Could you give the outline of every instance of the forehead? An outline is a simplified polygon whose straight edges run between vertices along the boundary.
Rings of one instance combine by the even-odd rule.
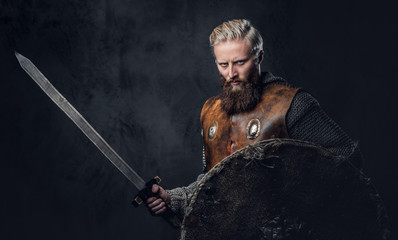
[[[217,61],[231,61],[243,58],[245,58],[249,57],[251,48],[250,49],[250,45],[247,40],[241,39],[238,39],[234,40],[224,41],[219,43],[214,46],[214,54],[216,58]]]

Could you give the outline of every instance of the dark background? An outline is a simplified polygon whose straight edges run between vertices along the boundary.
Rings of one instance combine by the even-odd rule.
[[[205,100],[219,92],[218,76],[208,45],[208,36],[214,27],[226,20],[237,18],[248,18],[262,32],[266,57],[262,67],[311,92],[319,101],[325,110],[351,137],[359,142],[365,159],[364,172],[370,177],[384,199],[393,230],[392,239],[396,237],[397,220],[396,153],[397,117],[396,73],[398,62],[397,4],[392,1],[210,1],[153,1],[109,0],[90,1],[70,0],[55,1],[47,0],[0,0],[0,94],[1,98],[0,229],[0,239],[176,239],[179,234],[160,219],[151,217],[145,208],[134,209],[130,204],[136,190],[48,98],[20,67],[14,56],[15,50],[31,59],[55,86],[87,119],[131,166],[146,179],[158,175],[163,178],[163,186],[169,188],[190,184],[202,170],[201,161],[202,145],[200,133],[199,114]]]

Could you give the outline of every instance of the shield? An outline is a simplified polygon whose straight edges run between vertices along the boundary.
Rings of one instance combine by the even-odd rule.
[[[334,239],[387,239],[389,232],[386,226],[387,219],[382,202],[377,192],[365,175],[344,158],[333,154],[325,149],[307,142],[288,139],[274,139],[260,142],[241,149],[223,160],[208,172],[198,184],[186,211],[181,230],[181,240],[219,239],[318,239],[323,240]]]

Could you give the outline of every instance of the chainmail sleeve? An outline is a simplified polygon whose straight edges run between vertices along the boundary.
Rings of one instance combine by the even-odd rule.
[[[362,161],[362,156],[357,143],[352,140],[321,108],[317,100],[308,93],[302,90],[300,90],[293,99],[291,106],[286,116],[286,124],[289,136],[293,139],[297,139],[307,141],[321,146],[336,154],[346,157],[352,164],[361,169]]]
[[[195,189],[198,182],[203,178],[204,174],[200,174],[197,178],[197,180],[185,187],[180,187],[168,190],[164,190],[170,195],[170,200],[171,208],[181,219],[183,218],[185,214],[185,210],[189,203],[192,196],[192,194]]]

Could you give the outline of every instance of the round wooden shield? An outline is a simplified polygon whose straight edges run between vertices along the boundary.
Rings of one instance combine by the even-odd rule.
[[[260,142],[242,149],[227,157],[208,172],[199,183],[188,207],[182,224],[181,235],[181,240],[260,239],[318,239],[322,240],[349,239],[386,239],[389,232],[386,226],[387,219],[382,202],[377,192],[365,175],[344,158],[337,156],[325,149],[307,142],[288,139],[274,139]]]

